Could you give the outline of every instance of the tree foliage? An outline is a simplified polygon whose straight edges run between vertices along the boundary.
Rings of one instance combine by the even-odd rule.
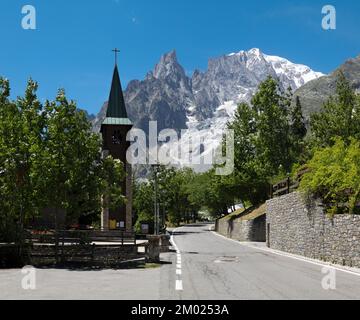
[[[275,176],[281,171],[289,172],[291,168],[292,162],[290,149],[291,147],[290,134],[290,128],[288,114],[291,98],[288,94],[282,92],[280,87],[277,81],[269,77],[267,80],[260,84],[259,89],[252,100],[255,118],[256,134],[255,144],[256,152],[256,158],[258,170],[262,170],[262,174],[268,177]]]
[[[334,137],[340,137],[347,143],[349,143],[352,137],[360,140],[360,98],[347,80],[342,72],[339,72],[337,82],[336,95],[332,97],[324,104],[322,112],[313,114],[311,118],[311,128],[314,147],[326,147],[334,144]]]
[[[165,217],[164,225],[167,221],[173,225],[178,225],[184,221],[190,221],[196,219],[196,215],[202,204],[202,200],[199,196],[201,193],[201,189],[194,192],[194,188],[198,175],[190,169],[185,169],[177,170],[174,168],[168,168],[161,166],[157,171],[157,201],[159,205],[160,215]],[[136,183],[135,186],[134,207],[137,218],[136,228],[138,231],[142,222],[154,223],[155,207],[155,179],[154,172],[150,180]]]
[[[327,211],[331,214],[344,213],[360,213],[357,205],[360,201],[360,141],[352,138],[348,146],[342,138],[339,137],[334,140],[334,145],[316,151],[314,156],[307,165],[309,169],[309,173],[305,174],[301,182],[301,189],[307,193],[321,198],[328,207]]]
[[[276,177],[282,177],[290,171],[300,152],[300,143],[305,135],[303,131],[303,121],[300,102],[290,113],[290,103],[292,96],[290,88],[286,93],[282,91],[277,81],[270,77],[260,84],[258,91],[251,102],[252,106],[245,103],[239,105],[233,121],[227,126],[234,131],[235,139],[235,170],[234,175],[226,178],[227,192],[232,196],[232,201],[250,202],[256,206],[267,199],[269,188],[269,183]]]
[[[0,78],[0,215],[2,226],[1,235],[13,227],[21,231],[25,225],[41,214],[44,208],[65,209],[68,222],[75,220],[82,215],[100,213],[101,198],[104,193],[110,200],[110,205],[115,205],[123,202],[120,186],[124,176],[123,166],[111,158],[101,159],[101,142],[99,136],[91,131],[91,126],[84,113],[78,110],[75,103],[67,100],[64,91],[60,90],[56,100],[52,102],[48,101],[43,105],[39,102],[36,93],[38,86],[36,82],[29,80],[24,96],[14,101],[9,100],[10,86],[8,81]]]
[[[291,152],[291,157],[293,161],[298,161],[302,164],[308,160],[308,153],[307,142],[306,138],[308,133],[305,120],[303,114],[301,102],[299,96],[297,96],[295,104],[290,111],[290,133],[291,147],[292,145]]]
[[[327,210],[329,214],[346,213],[360,213],[359,210],[360,181],[359,177],[360,169],[360,98],[345,77],[341,71],[338,75],[336,95],[332,97],[324,104],[322,112],[312,115],[311,122],[313,156],[306,166],[310,171],[305,174],[301,183],[301,189],[306,193],[321,198],[327,206]]]

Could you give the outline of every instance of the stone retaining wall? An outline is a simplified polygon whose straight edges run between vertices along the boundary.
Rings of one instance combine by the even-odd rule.
[[[216,231],[222,235],[229,238],[236,240],[247,242],[253,242],[251,241],[260,242],[265,242],[266,238],[266,219],[264,215],[253,220],[246,220],[226,218],[220,219],[216,222]]]
[[[336,215],[332,220],[325,214],[320,202],[314,201],[310,204],[305,201],[300,193],[295,192],[281,197],[267,201],[267,240],[270,247],[279,250],[342,265],[360,267],[360,216],[350,215]]]

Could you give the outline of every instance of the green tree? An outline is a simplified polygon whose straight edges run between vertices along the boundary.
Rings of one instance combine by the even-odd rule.
[[[290,105],[290,99],[288,95],[282,93],[278,83],[270,77],[260,85],[258,91],[252,100],[252,104],[254,108],[257,134],[255,143],[258,172],[262,172],[263,176],[270,177],[275,176],[282,172],[286,173],[290,171],[292,165],[292,161],[290,151],[291,146],[290,135],[290,127],[288,119],[288,109]]]
[[[341,137],[347,144],[352,136],[360,140],[360,98],[356,94],[354,90],[342,72],[339,72],[337,82],[336,95],[328,100],[323,107],[323,111],[312,115],[311,120],[311,128],[313,140],[313,144],[317,147],[325,147],[333,145],[334,142],[333,137]]]
[[[206,209],[214,219],[226,214],[230,206],[234,205],[235,199],[234,197],[236,185],[233,180],[233,176],[217,176],[214,168],[208,172],[194,175],[193,179],[188,180],[186,190],[189,203],[192,205],[194,211],[198,212],[201,209]]]
[[[294,109],[289,112],[292,98],[292,92],[290,87],[286,92],[282,91],[277,81],[269,77],[260,86],[252,101],[252,107],[244,103],[239,105],[233,121],[227,127],[234,131],[235,145],[235,170],[233,175],[226,178],[217,179],[211,191],[219,190],[218,185],[227,192],[223,197],[219,192],[214,193],[227,201],[223,203],[225,213],[225,206],[230,206],[236,201],[240,201],[244,204],[249,202],[255,206],[267,200],[269,189],[269,184],[285,176],[290,172],[293,165],[298,159],[304,147],[303,139],[306,134],[306,129],[299,99]]]
[[[306,151],[305,153],[306,145],[305,138],[307,134],[307,130],[300,100],[300,99],[297,95],[295,106],[291,109],[290,116],[290,135],[291,143],[292,149],[291,147],[292,157],[293,161],[298,161],[302,162],[306,161]]]
[[[255,150],[256,126],[255,121],[255,114],[253,110],[248,104],[243,103],[238,106],[234,119],[228,126],[229,129],[234,130],[235,156],[234,162],[236,170],[240,172],[244,170],[247,166],[254,158],[256,153]]]
[[[152,225],[154,224],[154,189],[152,184],[148,182],[136,182],[134,190],[134,197],[133,204],[136,216],[136,221],[135,228],[136,232],[141,233],[141,224],[146,222]]]
[[[235,145],[234,159],[235,169],[234,174],[228,177],[228,183],[233,183],[233,188],[229,190],[233,196],[233,201],[240,200],[242,203],[249,202],[257,204],[265,200],[267,193],[267,177],[259,168],[257,158],[258,154],[256,146],[258,137],[257,117],[254,109],[253,109],[247,104],[244,103],[239,105],[233,121],[228,127],[234,131]]]
[[[1,194],[2,202],[0,210],[5,214],[4,222],[7,229],[7,225],[15,222],[18,227],[17,233],[12,235],[22,243],[24,224],[38,213],[44,201],[41,193],[40,180],[39,176],[43,176],[44,172],[43,168],[39,169],[37,163],[42,162],[41,151],[43,148],[43,131],[45,119],[42,107],[36,96],[37,84],[29,79],[24,98],[18,98],[14,103],[8,100],[10,89],[8,80],[1,79],[1,101],[0,124],[1,136],[0,140],[1,178]]]
[[[322,149],[315,152],[314,156],[307,165],[310,171],[303,176],[300,187],[307,194],[311,196],[320,197],[324,202],[327,207],[327,211],[331,214],[344,213],[360,213],[358,205],[360,201],[360,141],[352,138],[349,143],[345,142],[342,138],[338,137],[334,141],[333,145]]]
[[[17,146],[18,145],[21,133],[21,120],[20,114],[15,104],[9,101],[10,91],[9,81],[0,77],[0,194],[1,198],[0,205],[0,236],[2,241],[14,241],[16,236],[16,226],[15,228],[16,219],[19,215],[19,211],[16,209],[20,207],[17,203],[18,198],[15,191],[16,187],[17,168],[16,165],[18,161],[15,161]]]
[[[77,110],[76,104],[72,101],[68,101],[63,90],[60,90],[55,102],[47,102],[46,109],[48,118],[46,140],[46,147],[44,151],[44,158],[47,164],[48,172],[48,178],[46,182],[46,187],[48,191],[48,206],[54,208],[56,222],[59,209],[65,210],[68,223],[75,221],[82,215],[101,211],[101,197],[104,196],[105,206],[110,208],[120,205],[124,202],[120,186],[125,177],[123,165],[110,157],[101,160],[101,142],[99,136],[91,131],[91,126],[84,113]]]
[[[52,208],[56,211],[62,209],[66,210],[68,222],[72,222],[81,216],[91,214],[98,217],[100,212],[102,196],[109,200],[108,207],[119,206],[124,203],[124,198],[121,193],[121,184],[125,177],[123,165],[110,157],[101,159],[101,142],[99,136],[91,132],[91,127],[84,114],[77,110],[75,103],[67,101],[64,92],[60,91],[55,102],[47,102],[44,108],[36,97],[37,85],[34,81],[29,80],[24,96],[14,101],[9,100],[10,90],[9,81],[0,78],[0,234],[0,238],[6,241],[22,241],[24,226],[28,225],[36,217],[42,214],[45,208]]]
[[[310,196],[320,197],[326,206],[327,212],[332,215],[342,213],[360,213],[358,207],[360,191],[360,182],[359,178],[360,164],[360,99],[342,72],[338,72],[336,95],[332,97],[324,104],[322,112],[312,115],[311,120],[311,143],[313,155],[312,159],[305,165],[310,171],[304,175],[301,184],[301,189]]]
[[[297,96],[295,105],[292,109],[290,114],[291,120],[290,132],[293,138],[298,141],[304,139],[307,133],[307,130],[304,117],[303,115],[302,108],[299,96]]]

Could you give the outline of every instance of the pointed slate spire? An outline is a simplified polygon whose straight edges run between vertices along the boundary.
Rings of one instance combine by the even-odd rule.
[[[112,82],[110,94],[108,103],[108,107],[105,120],[102,124],[111,124],[128,125],[132,124],[128,117],[120,79],[117,65],[115,65]]]
[[[110,95],[108,105],[107,114],[106,116],[110,118],[127,118],[127,113],[121,84],[117,65],[115,65],[112,82]]]

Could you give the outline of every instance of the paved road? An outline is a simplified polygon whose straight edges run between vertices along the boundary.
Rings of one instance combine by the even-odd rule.
[[[213,300],[256,299],[360,299],[360,276],[336,270],[336,290],[323,290],[322,285],[323,276],[322,271],[323,266],[282,256],[266,251],[266,249],[249,247],[220,237],[209,231],[209,224],[182,227],[176,230],[173,237],[178,253],[175,252],[161,255],[164,263],[161,268],[140,270],[136,269],[87,271],[59,269],[36,269],[36,290],[25,291],[21,288],[22,270],[0,270],[0,299],[154,299],[181,299],[198,300],[209,299]]]
[[[217,300],[228,299],[341,299],[360,299],[360,275],[355,275],[336,270],[336,290],[323,290],[322,281],[325,276],[322,272],[323,266],[282,256],[263,250],[245,246],[218,236],[209,231],[209,225],[195,225],[181,228],[176,230],[174,240],[181,255],[181,275],[174,275],[173,284],[178,279],[182,280],[183,291],[177,291],[172,298],[187,299],[213,299]]]
[[[138,299],[143,300],[147,299],[154,300],[159,299],[158,288],[160,284],[161,272],[161,268],[141,270],[136,269],[130,270],[109,270],[87,271],[60,269],[36,269],[36,290],[26,290],[22,289],[22,279],[24,276],[19,269],[7,270],[0,270],[0,300],[7,300],[94,300],[131,300]]]

